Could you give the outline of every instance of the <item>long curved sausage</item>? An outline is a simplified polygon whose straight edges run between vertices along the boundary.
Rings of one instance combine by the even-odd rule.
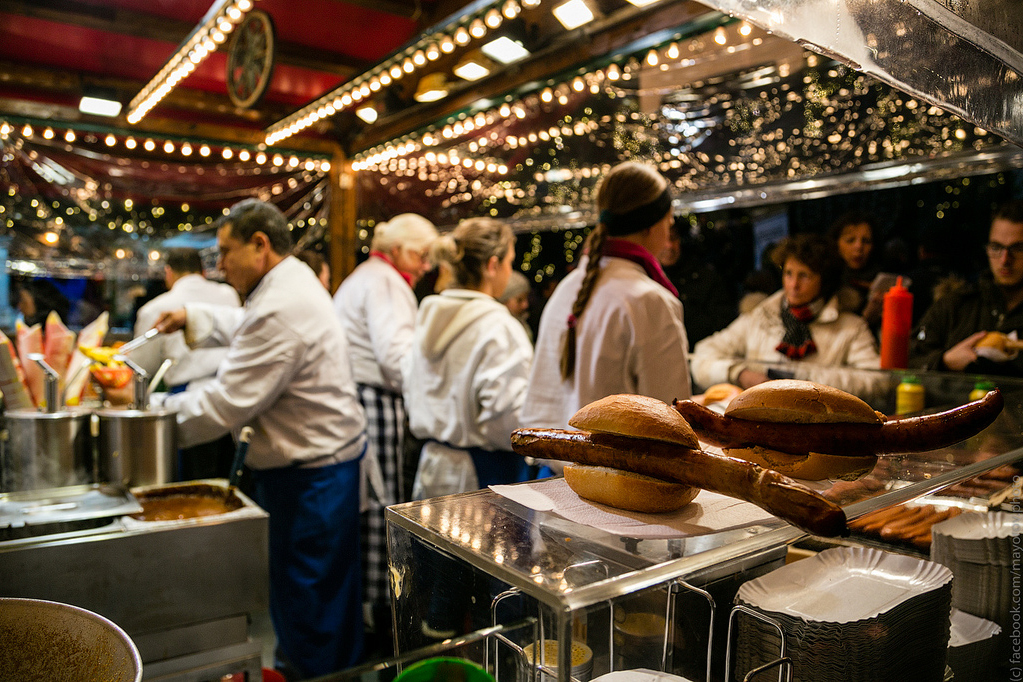
[[[693,428],[701,440],[722,447],[750,447],[756,445],[799,455],[814,452],[845,456],[859,456],[928,451],[955,444],[976,434],[992,423],[1004,407],[1004,400],[1000,391],[996,388],[981,399],[940,413],[900,419],[892,419],[880,424],[854,423],[801,424],[791,423],[760,422],[721,415],[690,400],[674,401],[674,407]]]
[[[551,429],[518,429],[511,434],[512,449],[521,455],[616,468],[694,486],[750,502],[806,531],[822,536],[844,535],[848,533],[844,511],[838,506],[797,482],[773,470],[765,469],[743,460],[686,448],[672,443],[607,434]]]

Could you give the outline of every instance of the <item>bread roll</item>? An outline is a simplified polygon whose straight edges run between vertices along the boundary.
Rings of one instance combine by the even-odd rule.
[[[699,492],[699,488],[608,467],[570,464],[564,467],[564,477],[570,488],[582,498],[621,509],[639,512],[655,513],[679,510],[693,500]]]
[[[725,416],[752,421],[805,424],[838,423],[879,423],[884,421],[868,404],[856,396],[832,387],[812,382],[788,379],[766,381],[746,390],[731,401],[725,411]]]
[[[720,402],[727,402],[733,399],[742,392],[742,388],[729,383],[721,383],[713,385],[706,389],[703,395],[703,403],[707,405]]]
[[[995,349],[1004,353],[1012,353],[1023,349],[1023,342],[1011,338],[1003,332],[988,332],[982,339],[975,344],[974,348],[990,348]]]
[[[793,478],[814,481],[832,479],[855,480],[870,472],[877,463],[877,456],[852,457],[813,453],[806,455],[794,455],[758,446],[742,448],[723,448],[724,454],[751,462]]]
[[[590,403],[577,411],[569,421],[569,425],[585,431],[607,433],[670,442],[694,449],[699,447],[698,438],[689,423],[674,409],[666,403],[651,397],[629,394],[610,395]]]

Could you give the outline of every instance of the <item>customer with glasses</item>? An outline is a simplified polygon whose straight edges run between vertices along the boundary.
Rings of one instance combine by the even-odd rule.
[[[910,367],[916,368],[961,371],[972,373],[1023,376],[1023,357],[1015,353],[989,352],[977,348],[978,342],[990,331],[1023,335],[1023,223],[1023,200],[1012,200],[998,207],[993,216],[985,251],[989,260],[990,272],[974,285],[937,299],[922,319],[911,341]]]

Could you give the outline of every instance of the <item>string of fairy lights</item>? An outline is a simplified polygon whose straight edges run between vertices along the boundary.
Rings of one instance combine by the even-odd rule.
[[[516,18],[523,10],[539,7],[541,0],[503,0],[494,6],[462,15],[441,30],[422,34],[410,46],[350,81],[325,94],[267,129],[266,144],[272,145],[305,129],[319,121],[358,104],[380,90],[403,78],[412,79],[431,63],[461,48],[466,48],[475,41],[480,41],[490,33],[500,28],[504,21]]]

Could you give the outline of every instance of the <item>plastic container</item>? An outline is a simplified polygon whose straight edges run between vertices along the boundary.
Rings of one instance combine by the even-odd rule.
[[[907,368],[909,340],[912,324],[913,296],[902,284],[901,275],[884,296],[881,337],[881,368],[886,369]]]
[[[463,659],[451,657],[437,657],[421,661],[410,666],[395,678],[395,682],[494,682],[494,677],[485,670],[473,662]]]
[[[908,375],[903,377],[901,382],[896,389],[896,414],[900,415],[919,412],[923,410],[925,406],[925,390],[916,376]]]
[[[974,401],[983,399],[987,393],[995,389],[996,387],[994,383],[989,381],[978,381],[969,395],[969,401]]]

